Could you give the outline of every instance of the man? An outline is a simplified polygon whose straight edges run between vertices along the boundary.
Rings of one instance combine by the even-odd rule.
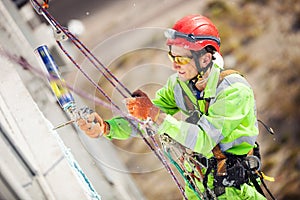
[[[266,199],[255,188],[247,175],[245,167],[241,164],[246,157],[256,146],[255,142],[258,134],[254,95],[250,86],[244,78],[235,71],[223,71],[223,60],[220,54],[220,40],[218,30],[208,18],[200,15],[189,15],[176,22],[172,29],[166,30],[167,43],[169,50],[168,55],[173,63],[173,69],[177,72],[169,78],[166,85],[157,91],[155,99],[151,101],[146,94],[139,90],[134,93],[134,97],[127,99],[127,107],[130,114],[135,117],[141,119],[151,118],[158,126],[158,134],[166,134],[174,140],[203,158],[208,163],[203,183],[197,182],[197,187],[210,198],[216,197],[220,199]],[[108,138],[124,139],[129,138],[133,130],[123,118],[118,117],[105,121],[96,113],[92,113],[87,121],[83,119],[78,120],[79,127],[88,135],[95,138],[102,134]],[[197,199],[191,187],[186,186],[186,193],[189,199]],[[179,111],[183,112],[187,117],[184,121],[175,119],[173,115]],[[93,126],[91,122],[96,119],[98,123]],[[209,187],[212,192],[208,192]]]

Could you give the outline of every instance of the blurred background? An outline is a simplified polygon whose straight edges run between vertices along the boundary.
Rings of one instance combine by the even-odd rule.
[[[226,68],[233,68],[241,72],[247,79],[253,87],[256,98],[258,118],[273,128],[275,135],[270,135],[261,125],[259,140],[262,155],[263,173],[275,178],[276,182],[267,182],[268,187],[277,199],[300,199],[300,156],[299,152],[300,86],[299,82],[300,68],[300,2],[296,0],[234,0],[230,1],[220,0],[199,1],[195,0],[146,0],[142,1],[126,0],[88,0],[84,1],[74,0],[52,0],[49,4],[49,12],[64,26],[79,37],[106,66],[132,91],[136,89],[144,89],[152,98],[156,90],[164,84],[168,76],[173,73],[170,68],[171,64],[167,58],[167,49],[163,35],[164,28],[171,28],[175,21],[188,14],[198,13],[209,17],[218,28],[221,38],[221,52],[224,57]],[[58,131],[67,147],[71,148],[75,157],[89,176],[99,195],[106,199],[182,199],[176,186],[169,175],[156,158],[140,138],[133,138],[125,141],[115,140],[110,142],[103,138],[96,142],[85,137],[75,128],[74,138],[69,138],[70,134],[65,127]],[[38,44],[43,43],[49,44],[57,62],[62,66],[63,77],[76,88],[82,89],[97,97],[104,99],[69,62],[51,40],[47,28],[40,28],[47,25],[46,21],[34,12],[28,1],[9,1],[18,14],[14,14],[16,21],[24,21],[23,25],[19,26],[20,30],[27,38],[33,50]],[[92,78],[105,90],[120,107],[124,108],[124,101],[108,83],[70,43],[66,42],[65,47],[87,71]],[[113,111],[81,97],[77,97],[82,105],[87,105],[102,115],[104,119],[108,119],[116,115]],[[43,98],[38,105],[43,114],[54,124],[62,123],[56,113],[47,106],[48,98]],[[1,43],[1,48],[24,56],[24,49]],[[32,98],[37,102],[41,98],[35,93]],[[86,165],[96,162],[96,167],[91,169]],[[85,157],[79,149],[84,149],[89,158]],[[93,172],[95,168],[100,169],[102,175]],[[22,78],[23,70],[17,71]],[[7,0],[3,0],[4,5],[9,4]],[[96,183],[101,180],[106,183]],[[117,181],[119,178],[127,181]],[[24,57],[30,61],[32,58]],[[126,185],[128,179],[131,183]],[[110,161],[107,157],[114,160]]]

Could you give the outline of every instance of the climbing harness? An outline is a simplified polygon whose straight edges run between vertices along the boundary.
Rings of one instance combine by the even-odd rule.
[[[171,152],[171,148],[181,149],[181,158],[185,158],[185,161],[194,161],[192,166],[194,166],[192,174],[198,171],[194,169],[199,167],[198,173],[203,173],[201,181],[205,189],[204,193],[199,195],[204,199],[215,199],[219,196],[225,193],[225,187],[235,187],[239,189],[242,184],[253,184],[258,192],[265,196],[263,191],[257,180],[259,179],[272,199],[275,199],[264,182],[264,180],[274,181],[274,179],[264,175],[261,171],[261,157],[259,151],[259,146],[257,141],[254,148],[246,155],[235,155],[224,152],[221,151],[219,145],[215,146],[212,151],[214,156],[208,159],[197,153],[188,157],[185,148],[174,140],[166,135],[164,135],[161,140],[166,152]],[[193,102],[185,92],[188,86],[180,82],[179,83],[182,89],[182,94],[185,100],[186,107],[188,108],[190,113],[188,118],[185,121],[196,125],[202,115],[207,113],[210,99],[204,99],[206,102],[203,114],[198,108],[198,105]],[[169,154],[168,157],[176,168],[182,167],[178,170],[186,182],[190,181],[189,186],[194,192],[197,197],[199,197],[197,190],[194,189],[194,185],[190,178],[187,180],[185,172],[186,170],[184,165],[179,165]],[[239,74],[239,72],[232,70],[223,70],[220,75],[218,85],[222,82],[225,77],[231,74]],[[210,174],[214,176],[213,189],[208,188],[208,179]],[[270,134],[274,134],[273,130],[260,120],[258,120]],[[177,159],[182,163],[183,159]],[[196,177],[195,175],[191,175],[188,177]],[[193,88],[190,87],[192,92]],[[180,155],[176,156],[180,158]]]

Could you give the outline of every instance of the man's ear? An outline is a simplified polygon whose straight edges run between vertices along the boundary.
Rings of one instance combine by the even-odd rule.
[[[212,58],[212,54],[210,53],[205,53],[202,57],[202,62],[205,66],[209,64],[211,62]]]

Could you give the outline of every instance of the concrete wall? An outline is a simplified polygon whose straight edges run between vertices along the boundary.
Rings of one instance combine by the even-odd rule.
[[[143,199],[143,197],[128,174],[113,169],[108,166],[103,166],[102,163],[111,163],[126,171],[123,163],[119,161],[118,157],[109,141],[104,140],[91,140],[73,126],[64,127],[57,132],[51,130],[53,126],[69,120],[65,113],[61,110],[43,78],[35,76],[30,72],[23,69],[17,63],[9,61],[5,56],[0,55],[0,134],[0,150],[1,154],[0,161],[0,199],[97,199],[94,195],[98,193],[103,199]],[[0,49],[7,51],[15,55],[24,57],[33,67],[39,67],[33,52],[35,47],[44,42],[51,48],[56,48],[49,28],[44,24],[39,24],[31,21],[32,28],[25,22],[32,19],[27,18],[8,0],[1,0],[0,5]],[[96,191],[93,195],[90,189],[83,183],[72,165],[74,162],[78,164]],[[95,159],[93,154],[104,154],[101,161]],[[65,58],[61,58],[66,65]],[[70,158],[75,158],[71,163]]]

